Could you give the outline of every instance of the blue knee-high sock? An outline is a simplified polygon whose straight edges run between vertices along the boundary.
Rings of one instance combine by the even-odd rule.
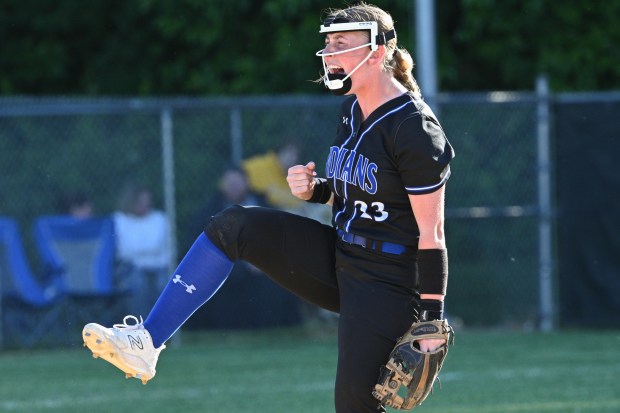
[[[222,285],[232,270],[233,262],[202,233],[201,233],[179,265],[173,277],[168,283],[150,312],[144,325],[151,335],[155,348],[158,348],[173,335],[190,316],[213,296]]]

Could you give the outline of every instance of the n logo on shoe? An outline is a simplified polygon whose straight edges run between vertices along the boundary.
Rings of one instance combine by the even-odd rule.
[[[128,335],[128,340],[130,344],[131,349],[135,349],[136,347],[142,350],[144,347],[140,337],[138,337],[136,338],[130,335]]]

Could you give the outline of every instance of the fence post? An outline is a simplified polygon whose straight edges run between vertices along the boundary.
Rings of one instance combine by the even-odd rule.
[[[545,75],[538,75],[536,82],[537,106],[537,167],[539,223],[538,227],[539,237],[539,313],[539,328],[543,331],[549,331],[553,329],[554,320],[553,289],[552,271],[553,267],[552,250],[551,219],[551,190],[550,167],[550,128],[549,109],[550,101],[548,81]]]
[[[170,274],[176,269],[177,263],[176,215],[175,191],[174,156],[174,144],[172,111],[170,107],[163,107],[160,113],[161,140],[162,154],[162,176],[164,192],[164,208],[169,221],[170,231],[168,238],[168,244],[170,255],[168,266],[168,270]],[[180,332],[176,333],[172,340],[172,346],[179,346],[181,342]]]
[[[438,86],[437,73],[435,7],[435,0],[415,0],[415,17],[414,26],[416,29],[416,49],[417,55],[415,60],[418,64],[418,78],[422,94],[429,105],[438,117],[439,115],[437,100]]]
[[[166,213],[170,222],[170,233],[168,241],[171,256],[169,262],[169,272],[173,272],[177,265],[176,260],[177,253],[176,236],[176,208],[175,197],[174,150],[173,125],[172,112],[170,108],[163,108],[160,115],[161,123],[163,174],[164,201]]]
[[[231,160],[234,165],[240,165],[243,155],[243,142],[242,119],[241,110],[236,107],[231,109],[230,116],[230,124],[231,146]]]

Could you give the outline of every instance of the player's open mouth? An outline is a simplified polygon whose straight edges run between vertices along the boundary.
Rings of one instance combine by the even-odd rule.
[[[345,74],[345,72],[343,68],[339,66],[333,65],[328,65],[327,68],[330,74]]]

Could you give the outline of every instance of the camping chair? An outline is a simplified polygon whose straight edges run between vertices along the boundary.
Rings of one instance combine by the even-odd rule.
[[[59,292],[59,284],[52,279],[47,285],[42,285],[33,274],[26,257],[18,224],[14,219],[7,217],[0,217],[0,244],[1,306],[3,347],[31,347],[41,344],[51,345],[63,342],[64,338],[61,333],[63,320],[63,302]]]
[[[123,294],[114,287],[115,255],[114,229],[113,220],[109,217],[78,219],[69,216],[44,216],[36,219],[34,225],[34,234],[37,248],[44,263],[54,278],[58,277],[61,282],[61,291],[66,296],[69,318],[68,323],[73,326],[77,337],[81,337],[78,331],[87,322],[97,322],[103,324],[110,324],[122,316]]]

